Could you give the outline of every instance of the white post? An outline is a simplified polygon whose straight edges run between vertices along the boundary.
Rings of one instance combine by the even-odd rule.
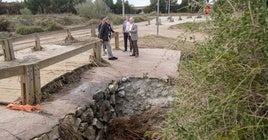
[[[157,2],[157,37],[159,34],[159,0]]]
[[[171,1],[170,3],[171,0],[169,0],[169,4],[168,11],[168,15],[170,18],[170,5]]]
[[[124,0],[122,0],[122,15],[124,19],[125,17],[125,9]]]

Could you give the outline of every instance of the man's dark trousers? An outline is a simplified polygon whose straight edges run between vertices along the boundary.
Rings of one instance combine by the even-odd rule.
[[[129,34],[130,33],[124,33],[124,46],[126,52],[127,50],[128,42]]]

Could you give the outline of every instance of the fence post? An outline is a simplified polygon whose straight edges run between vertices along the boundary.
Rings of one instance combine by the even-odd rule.
[[[117,50],[121,49],[119,47],[119,32],[115,32],[115,49]]]
[[[25,75],[21,75],[21,90],[22,104],[28,104],[32,105],[38,103],[40,103],[41,97],[41,89],[40,74],[40,70],[38,64],[29,64],[31,65],[26,65],[24,68],[25,73],[23,74]]]
[[[36,33],[35,36],[35,45],[33,49],[35,51],[41,51],[42,47],[41,49],[40,41],[40,37],[38,33]]]
[[[102,59],[101,54],[101,43],[99,42],[97,43],[95,43],[95,45],[93,49],[93,55],[94,59],[98,62],[101,62]]]
[[[15,60],[14,50],[13,49],[13,45],[11,39],[6,39],[4,40],[3,41],[2,46],[4,55],[5,61],[10,61]]]
[[[94,30],[96,30],[94,25],[92,25],[91,28],[91,37],[96,37],[97,35],[96,36],[96,31]]]

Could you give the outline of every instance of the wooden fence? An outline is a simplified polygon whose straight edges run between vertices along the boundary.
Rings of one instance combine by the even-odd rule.
[[[8,78],[14,76],[20,76],[21,94],[22,103],[25,104],[35,104],[40,103],[41,97],[42,97],[41,92],[41,80],[40,69],[47,67],[56,63],[60,62],[73,56],[77,55],[86,51],[90,49],[93,49],[93,54],[96,61],[101,61],[101,43],[97,38],[96,40],[76,48],[62,53],[58,55],[54,56],[41,60],[35,61],[31,63],[19,64],[15,64],[0,66],[0,79]],[[0,39],[0,44],[3,48],[3,52],[6,63],[12,62],[16,59],[14,53],[13,47],[11,39]],[[32,49],[41,51],[39,34],[38,36],[38,33],[35,37],[35,47]],[[112,36],[115,38],[115,48],[119,50],[119,35],[120,34],[116,33]],[[95,32],[95,28],[91,28],[91,36],[94,37],[96,36]]]

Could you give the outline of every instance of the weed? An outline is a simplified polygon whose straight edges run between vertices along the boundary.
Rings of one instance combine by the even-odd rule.
[[[177,96],[173,104],[174,109],[167,119],[168,127],[162,131],[162,135],[163,139],[189,139],[193,140],[198,139],[254,139],[259,140],[268,139],[268,92],[267,88],[268,82],[268,42],[267,37],[268,21],[267,17],[268,13],[265,0],[254,1],[248,0],[228,0],[224,1],[217,1],[214,6],[213,25],[214,25],[213,38],[205,44],[198,45],[193,52],[187,55],[183,56],[180,68],[180,75],[178,85],[181,91]]]

